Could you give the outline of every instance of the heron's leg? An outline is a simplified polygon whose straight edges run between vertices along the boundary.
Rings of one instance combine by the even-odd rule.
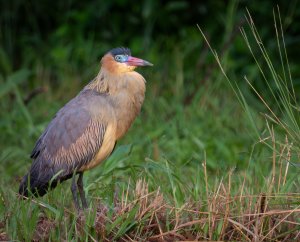
[[[80,172],[79,175],[79,177],[77,181],[77,185],[81,200],[82,204],[82,206],[84,209],[88,208],[88,205],[85,197],[85,193],[83,187],[83,172]]]
[[[75,173],[72,178],[72,182],[71,189],[74,203],[77,210],[80,210],[80,207],[78,199],[77,188],[75,177]]]

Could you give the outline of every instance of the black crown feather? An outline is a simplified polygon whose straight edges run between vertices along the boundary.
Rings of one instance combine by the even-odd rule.
[[[129,48],[121,47],[117,47],[119,48],[115,48],[109,51],[109,53],[113,55],[113,56],[120,55],[129,55],[130,57],[131,53],[131,52]]]

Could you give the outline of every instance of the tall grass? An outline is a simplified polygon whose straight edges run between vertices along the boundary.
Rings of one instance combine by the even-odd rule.
[[[266,49],[254,24],[254,22],[249,12],[248,13],[247,22],[250,27],[256,42],[257,48],[259,48],[260,52],[263,57],[264,63],[267,68],[264,70],[258,59],[254,54],[253,48],[244,29],[241,30],[242,34],[262,76],[272,96],[272,100],[274,100],[276,104],[276,111],[271,110],[274,105],[268,104],[264,97],[259,92],[250,82],[246,76],[245,79],[249,85],[257,95],[269,112],[265,114],[266,121],[281,129],[285,136],[277,143],[282,146],[289,145],[291,149],[290,157],[286,157],[287,161],[294,166],[300,166],[300,163],[296,164],[290,159],[298,160],[299,154],[299,142],[300,128],[299,123],[300,119],[299,112],[299,104],[295,92],[285,45],[279,7],[277,7],[277,15],[274,9],[274,22],[279,56],[280,58],[281,70],[276,68],[272,62]],[[273,83],[276,85],[271,85]]]
[[[289,143],[292,151],[295,151],[295,159],[298,160],[299,146],[298,147],[300,131],[299,120],[299,104],[295,92],[286,49],[282,24],[279,9],[277,6],[277,12],[273,10],[278,55],[280,58],[280,64],[281,68],[276,67],[272,60],[264,43],[260,36],[253,19],[247,9],[246,20],[250,29],[251,35],[242,27],[240,31],[261,75],[261,78],[266,84],[268,91],[261,91],[256,88],[253,80],[249,80],[247,76],[244,76],[244,79],[259,99],[266,109],[263,114],[266,122],[266,127],[269,132],[275,127],[279,129],[276,134],[281,135],[281,139],[277,139],[278,144],[283,146]],[[216,51],[212,49],[202,30],[199,28],[201,33],[217,61],[221,70],[245,111],[259,140],[264,143],[272,149],[274,147],[266,142],[271,140],[271,135],[267,138],[260,134],[256,125],[256,120],[253,119],[251,108],[237,82],[230,79],[227,74]],[[265,93],[272,94],[268,96],[264,96]],[[299,164],[291,163],[295,166],[299,166]],[[288,158],[290,162],[291,157]]]
[[[72,204],[68,181],[62,184],[44,197],[19,201],[16,193],[19,180],[18,176],[26,171],[25,160],[35,140],[60,104],[53,102],[52,94],[47,93],[43,96],[37,96],[26,106],[22,98],[20,84],[28,74],[24,72],[12,76],[5,93],[0,98],[7,98],[7,102],[1,102],[4,111],[12,104],[14,112],[1,113],[1,128],[13,145],[5,145],[3,136],[1,145],[4,150],[1,154],[3,180],[0,189],[0,240],[45,241],[77,240],[98,241],[137,241],[212,240],[256,241],[271,240],[298,240],[300,235],[299,176],[299,168],[293,167],[299,151],[297,130],[299,121],[296,95],[293,88],[280,17],[274,13],[276,39],[279,50],[281,69],[275,68],[259,35],[249,12],[246,18],[250,32],[245,29],[240,30],[264,81],[270,89],[271,96],[265,97],[248,76],[244,79],[262,102],[261,107],[265,107],[263,115],[256,112],[239,83],[232,80],[226,72],[223,61],[209,45],[221,69],[210,78],[218,80],[199,90],[192,102],[186,105],[183,100],[185,83],[187,75],[184,70],[184,57],[173,51],[172,58],[176,60],[176,67],[168,72],[154,72],[152,77],[160,80],[175,77],[175,84],[171,93],[181,96],[175,98],[158,95],[164,93],[163,88],[170,87],[163,83],[150,85],[148,81],[148,94],[141,117],[137,120],[127,136],[117,148],[113,155],[101,166],[87,173],[84,179],[86,191],[90,200],[90,206],[88,210],[76,213]],[[236,5],[232,4],[229,9],[228,20],[235,13]],[[232,89],[228,90],[223,83],[222,73]],[[226,56],[226,67],[230,67],[230,52]],[[233,21],[228,21],[227,30],[231,32]],[[68,72],[68,79],[74,75]],[[253,49],[258,47],[259,53]],[[207,43],[207,39],[200,28]]]

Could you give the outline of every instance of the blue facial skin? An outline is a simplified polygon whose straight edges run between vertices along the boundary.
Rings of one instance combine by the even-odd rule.
[[[127,61],[128,59],[128,55],[117,55],[113,58],[118,62],[123,63]]]

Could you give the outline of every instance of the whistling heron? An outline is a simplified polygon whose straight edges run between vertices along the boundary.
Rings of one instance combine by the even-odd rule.
[[[110,50],[101,60],[101,68],[96,78],[86,85],[82,91],[62,108],[58,112],[37,141],[31,155],[33,162],[27,175],[24,176],[20,185],[19,192],[23,196],[28,197],[32,194],[36,196],[43,196],[51,188],[56,187],[57,183],[72,178],[71,190],[76,208],[80,209],[78,194],[79,193],[83,208],[88,208],[83,188],[83,172],[96,166],[108,157],[112,152],[116,143],[128,130],[136,117],[139,113],[145,97],[145,79],[138,73],[133,70],[138,66],[153,66],[149,62],[138,58],[132,57],[130,49],[121,47]],[[75,178],[75,174],[80,174],[76,183]]]

